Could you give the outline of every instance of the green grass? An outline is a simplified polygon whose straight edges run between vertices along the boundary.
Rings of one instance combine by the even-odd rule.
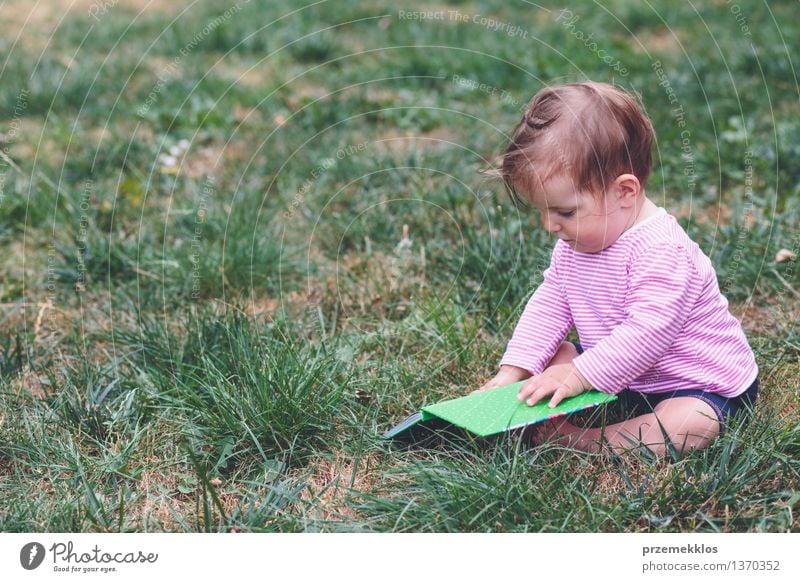
[[[800,28],[793,3],[738,1],[751,33],[745,36],[727,4],[613,1],[577,7],[574,30],[556,20],[562,5],[476,1],[453,2],[445,9],[490,16],[528,34],[514,37],[470,22],[401,20],[397,3],[339,2],[336,9],[280,2],[221,5],[204,0],[191,5],[153,7],[134,20],[139,8],[122,0],[89,29],[85,11],[37,15],[24,25],[25,43],[13,43],[29,7],[15,3],[23,19],[2,25],[4,65],[0,73],[0,245],[4,262],[0,274],[0,526],[1,531],[511,531],[797,531],[800,430],[798,422],[800,270],[796,261],[775,263],[780,248],[800,253],[800,151],[796,110]],[[528,296],[541,280],[553,243],[529,210],[515,208],[500,187],[480,174],[502,149],[523,105],[543,84],[585,78],[615,82],[640,93],[659,136],[647,195],[675,214],[713,262],[721,288],[745,327],[761,369],[762,393],[752,423],[735,423],[710,448],[681,459],[583,454],[550,446],[528,449],[512,438],[450,442],[429,450],[398,450],[379,438],[382,432],[420,406],[466,393],[491,376]],[[588,34],[627,69],[619,75],[577,36]],[[652,62],[659,60],[672,93],[660,83]],[[484,90],[453,81],[458,77],[484,85]]]
[[[500,440],[484,450],[469,447],[423,457],[411,456],[390,471],[387,485],[378,492],[354,493],[354,500],[375,530],[449,532],[463,531],[546,532],[575,531],[760,531],[787,530],[793,527],[792,507],[797,501],[797,493],[792,484],[796,466],[791,456],[797,447],[797,424],[771,424],[761,418],[745,428],[735,425],[708,449],[676,462],[643,458],[636,460],[581,454],[550,447],[521,451],[517,443]],[[776,456],[773,447],[786,452]]]

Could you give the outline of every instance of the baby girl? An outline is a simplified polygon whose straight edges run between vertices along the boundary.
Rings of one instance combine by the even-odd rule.
[[[516,200],[536,207],[544,228],[558,237],[541,284],[533,293],[509,342],[496,376],[481,387],[481,391],[527,379],[517,396],[531,405],[549,396],[551,406],[591,388],[618,395],[632,415],[627,420],[600,428],[581,429],[563,418],[530,428],[526,433],[535,443],[552,439],[581,450],[596,451],[606,442],[615,452],[643,446],[662,456],[670,443],[680,452],[706,447],[724,430],[728,417],[755,404],[758,390],[758,366],[738,320],[730,313],[711,262],[671,215],[648,199],[644,189],[651,171],[651,146],[655,136],[652,124],[634,97],[622,90],[604,83],[585,82],[545,88],[535,95],[515,130],[497,171]],[[573,343],[563,341],[574,326],[581,341]]]

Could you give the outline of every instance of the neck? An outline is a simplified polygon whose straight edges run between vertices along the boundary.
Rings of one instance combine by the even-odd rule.
[[[634,219],[630,226],[637,224],[656,214],[659,208],[642,193],[642,200],[641,204],[637,204],[637,210],[635,214]]]
[[[658,207],[642,193],[641,198],[636,203],[625,228],[623,229],[622,234],[634,226],[653,216],[658,213]]]

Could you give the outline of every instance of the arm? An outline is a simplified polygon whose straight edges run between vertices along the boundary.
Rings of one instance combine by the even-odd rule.
[[[652,367],[670,348],[683,327],[701,291],[701,283],[684,247],[666,244],[650,249],[630,267],[631,276],[626,298],[628,317],[606,337],[573,360],[574,367],[596,388],[609,393],[617,393]]]
[[[531,297],[513,333],[501,362],[501,366],[511,366],[528,371],[529,375],[539,375],[555,354],[573,324],[573,319],[568,305],[562,293],[558,275],[559,258],[561,253],[558,243],[552,253],[550,267],[543,272],[544,280]]]

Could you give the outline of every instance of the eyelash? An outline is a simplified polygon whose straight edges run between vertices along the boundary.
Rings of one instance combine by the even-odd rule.
[[[562,217],[567,218],[572,217],[575,213],[575,211],[570,211],[566,212],[557,212],[558,215]]]

